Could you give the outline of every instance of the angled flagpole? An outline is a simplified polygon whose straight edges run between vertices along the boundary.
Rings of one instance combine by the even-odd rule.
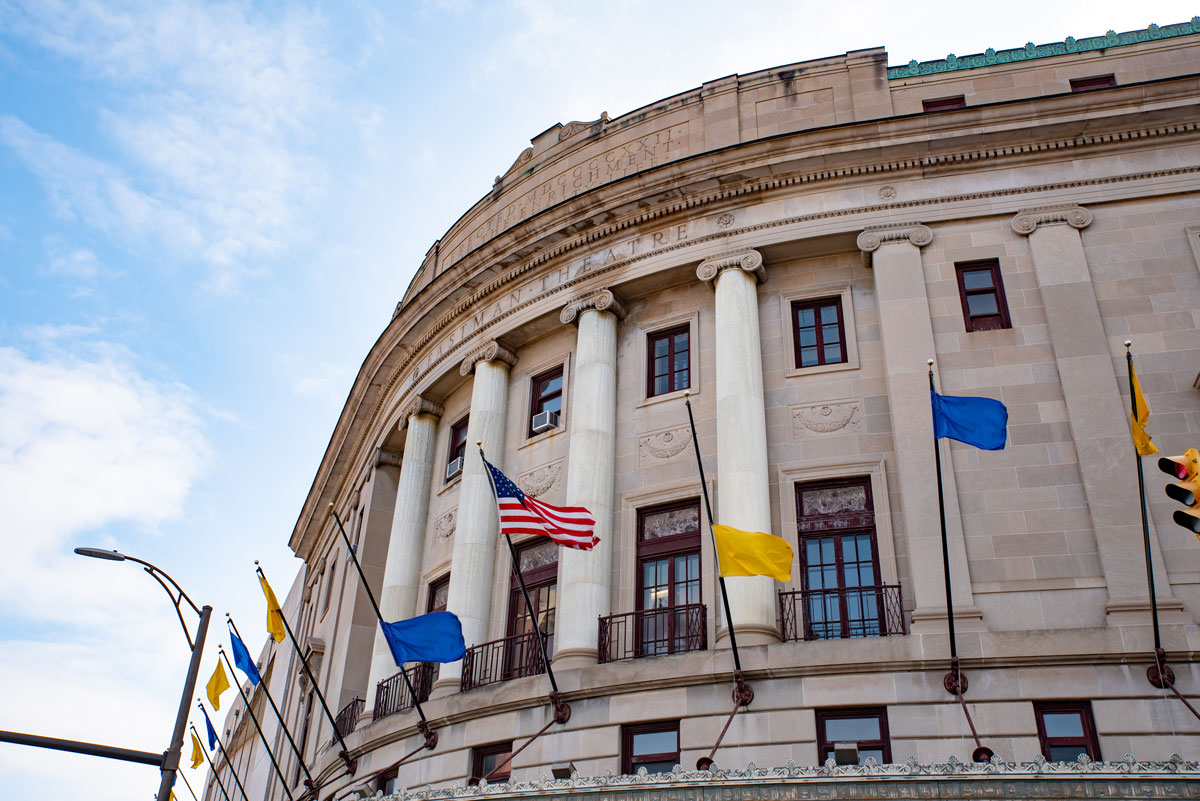
[[[248,797],[237,773],[220,743],[218,737],[217,742],[222,757],[233,775],[238,788],[241,792],[242,796],[245,801],[249,801]],[[218,767],[210,757],[208,761],[215,777],[219,780]],[[192,733],[197,740],[201,740],[193,725],[189,724]],[[222,785],[222,792],[225,793],[224,787]]]
[[[714,549],[714,556],[717,560],[717,575],[735,668],[734,673],[735,687],[733,692],[734,708],[708,756],[697,759],[697,770],[707,770],[713,763],[713,758],[733,718],[741,707],[747,706],[753,701],[754,691],[744,680],[727,591],[725,579],[721,573],[714,530],[713,532],[714,519],[704,471],[701,458],[697,431],[690,399],[690,390],[684,390],[684,396],[707,516],[709,529]]]
[[[213,739],[225,762],[235,779],[235,782],[242,793],[244,799],[249,800],[242,784],[240,778],[229,757],[220,739],[214,730],[214,735]],[[205,718],[207,723],[211,726],[211,721],[200,699],[198,697],[197,704]],[[217,767],[213,765],[214,773]],[[194,726],[193,733],[195,733]]]
[[[332,502],[329,505],[329,513],[334,519],[369,600],[381,626],[386,622],[382,616],[381,611],[358,560],[354,549]],[[400,665],[400,673],[404,681],[419,717],[417,725],[418,730],[425,738],[425,748],[431,750],[435,749],[438,742],[438,734],[431,729],[421,706],[418,695],[404,667]]]
[[[194,801],[199,801],[198,798],[186,777],[183,771],[180,771],[179,775],[183,780],[185,785],[189,791]]]
[[[275,772],[279,779],[288,798],[294,801],[294,797],[256,717],[254,713],[249,699],[242,688],[242,682],[237,680],[237,675],[234,671],[233,667],[224,651],[222,646],[218,646],[218,654],[224,660],[235,680],[234,682],[243,701],[249,716],[256,730],[270,760]],[[309,790],[313,789],[310,785]]]
[[[259,682],[268,701],[275,714],[284,733],[306,777],[306,786],[315,791],[319,791],[319,786],[315,781],[305,763],[303,756],[287,726],[283,716],[269,692],[266,681],[262,676],[258,675]],[[239,632],[229,613],[226,613],[227,624],[244,647],[244,641]]]
[[[216,765],[212,763],[211,759],[209,759],[210,768],[211,768],[213,777],[215,779],[223,797],[224,797],[226,801],[232,801],[229,796],[225,788],[223,783],[220,779],[218,770]],[[229,764],[227,757],[226,759],[226,763]],[[194,734],[194,727],[191,727]],[[231,769],[232,772],[232,766]],[[244,791],[243,794],[244,797]]]
[[[302,649],[299,644],[283,613],[282,607],[279,607],[279,618],[299,660],[304,673],[308,676],[311,685],[341,747],[339,754],[347,768],[348,773],[353,775],[357,767],[357,760],[351,758],[345,741],[336,724],[336,720],[330,710],[318,683],[307,662]],[[254,560],[255,570],[261,581],[270,586],[267,580],[258,560]]]

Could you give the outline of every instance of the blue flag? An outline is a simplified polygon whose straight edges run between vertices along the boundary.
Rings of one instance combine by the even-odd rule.
[[[244,672],[253,686],[257,686],[261,679],[255,663],[244,644],[234,631],[229,629],[235,665]]]
[[[201,707],[202,711],[204,715],[207,732],[207,736],[210,751],[216,749],[218,740],[217,735],[205,709]]]
[[[934,432],[935,438],[947,437],[985,450],[998,450],[1005,448],[1008,413],[1003,403],[989,398],[973,397],[943,396],[931,390]]]
[[[392,623],[381,621],[380,625],[397,666],[403,668],[403,663],[410,661],[419,662],[452,662],[461,659],[466,651],[460,620],[452,613],[442,611]]]

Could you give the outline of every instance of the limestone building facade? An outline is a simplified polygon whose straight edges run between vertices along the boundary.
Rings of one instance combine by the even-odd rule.
[[[356,765],[347,776],[335,739],[285,643],[264,650],[273,686],[325,797],[467,784],[550,724],[511,764],[512,780],[533,780],[564,764],[584,777],[694,764],[711,750],[732,708],[732,661],[685,402],[690,397],[717,522],[786,537],[797,553],[791,580],[729,579],[731,616],[753,702],[735,717],[714,757],[719,766],[822,765],[842,740],[881,763],[969,761],[975,744],[959,704],[943,685],[949,653],[927,362],[941,392],[1001,399],[1010,411],[1007,449],[987,452],[944,440],[941,446],[957,644],[969,685],[964,698],[980,738],[1004,763],[1089,755],[1094,762],[1200,754],[1200,720],[1146,677],[1153,646],[1123,343],[1129,338],[1152,413],[1148,429],[1165,455],[1200,443],[1200,18],[1182,24],[895,67],[878,48],[714,80],[625,115],[554,126],[538,136],[431,248],[357,376],[289,542],[305,563],[286,604]],[[528,493],[553,504],[589,507],[601,542],[591,553],[517,543],[570,720],[552,724],[552,707],[476,443]],[[1200,696],[1200,542],[1172,522],[1159,475],[1147,459],[1150,537],[1163,644],[1181,694]],[[460,616],[469,650],[463,662],[409,670],[438,745],[420,751],[424,738],[329,509],[344,521],[386,619],[446,608]],[[286,797],[259,757],[254,770],[268,799]],[[285,775],[298,783],[296,761],[276,734]]]

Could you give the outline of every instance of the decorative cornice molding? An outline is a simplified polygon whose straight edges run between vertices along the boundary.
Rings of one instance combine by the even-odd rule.
[[[761,284],[766,281],[766,273],[761,253],[753,249],[746,249],[740,251],[722,254],[705,259],[697,266],[697,278],[714,286],[719,273],[727,269],[741,269],[755,276],[757,283]]]
[[[402,462],[402,454],[397,453],[379,448],[376,454],[375,467],[386,466],[400,467]]]
[[[517,363],[517,356],[515,352],[498,341],[494,339],[488,341],[468,354],[461,363],[460,370],[460,375],[464,377],[470,375],[474,370],[477,363],[481,361],[501,361],[512,367]]]
[[[1039,226],[1046,225],[1066,224],[1077,229],[1084,229],[1092,222],[1093,216],[1089,209],[1073,204],[1043,206],[1020,211],[1011,221],[1012,229],[1018,234],[1027,236],[1033,233]]]
[[[401,409],[401,418],[399,422],[399,428],[404,429],[411,417],[421,414],[427,414],[439,418],[444,414],[444,406],[440,403],[419,394],[407,402]]]
[[[569,301],[560,314],[560,321],[564,324],[578,324],[578,318],[582,312],[590,309],[611,312],[619,319],[624,319],[626,315],[626,309],[618,297],[611,290],[602,289]]]
[[[933,230],[922,224],[916,222],[885,225],[869,225],[857,238],[857,246],[862,252],[863,265],[869,268],[872,266],[873,253],[883,245],[894,243],[907,243],[920,248],[930,244],[933,238]]]

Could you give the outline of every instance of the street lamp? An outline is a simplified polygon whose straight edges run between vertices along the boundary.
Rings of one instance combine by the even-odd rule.
[[[169,801],[180,759],[191,699],[196,685],[205,638],[213,607],[208,605],[198,608],[175,581],[166,573],[149,562],[111,550],[84,547],[74,548],[75,554],[112,561],[131,561],[137,563],[162,586],[171,599],[191,650],[191,657],[170,746],[163,756],[161,767],[162,775],[156,801]],[[194,641],[183,618],[181,606],[184,601],[200,617]]]

